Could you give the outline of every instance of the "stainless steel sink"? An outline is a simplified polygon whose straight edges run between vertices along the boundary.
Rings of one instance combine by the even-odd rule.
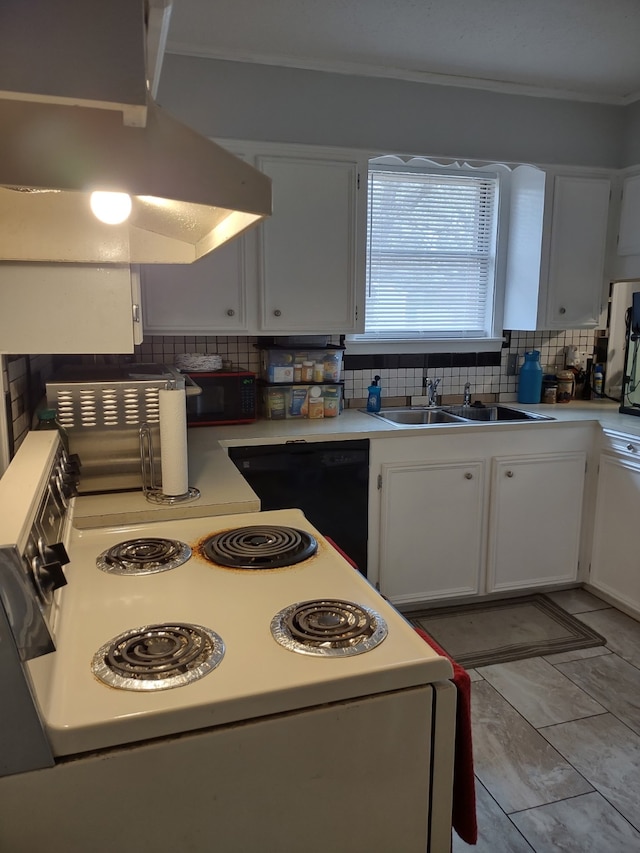
[[[466,420],[485,421],[540,421],[554,420],[554,418],[547,416],[529,412],[525,412],[509,407],[501,405],[479,406],[452,406],[444,407],[444,411],[453,414]]]
[[[464,419],[456,415],[441,408],[413,407],[400,407],[396,408],[384,408],[378,413],[367,413],[395,424],[414,425],[449,424],[456,423],[465,423]]]
[[[549,421],[555,418],[535,413],[526,412],[500,405],[479,407],[471,406],[427,407],[398,407],[382,408],[379,413],[367,412],[368,414],[394,424],[403,425],[419,426],[469,423],[474,421],[489,422],[500,422]],[[366,412],[364,408],[360,411]]]

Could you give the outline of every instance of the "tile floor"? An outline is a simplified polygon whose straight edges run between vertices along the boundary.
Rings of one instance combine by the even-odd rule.
[[[559,853],[628,853],[640,850],[640,624],[582,589],[551,594],[550,598],[606,638],[605,646],[471,669],[472,711],[479,837],[476,847],[465,844],[453,832],[453,853],[475,850],[479,853]]]

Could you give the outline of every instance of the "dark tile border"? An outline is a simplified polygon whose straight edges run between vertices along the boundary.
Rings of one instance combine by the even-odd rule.
[[[344,355],[344,370],[364,370],[410,368],[458,368],[480,366],[501,366],[501,351],[495,352],[461,353],[400,354],[368,355]]]

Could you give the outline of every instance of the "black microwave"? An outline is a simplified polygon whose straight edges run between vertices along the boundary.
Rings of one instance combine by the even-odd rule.
[[[221,370],[212,372],[185,372],[201,390],[199,394],[187,396],[187,426],[210,426],[253,422],[256,418],[256,374],[248,371],[229,371]]]

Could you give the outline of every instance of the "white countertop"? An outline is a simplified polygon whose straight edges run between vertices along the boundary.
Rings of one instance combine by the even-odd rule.
[[[567,404],[521,406],[507,402],[512,407],[551,416],[555,420],[530,422],[478,422],[458,424],[420,426],[393,425],[359,410],[346,410],[337,418],[314,420],[259,420],[254,423],[230,426],[190,428],[188,433],[189,455],[189,484],[200,489],[201,497],[192,503],[164,506],[148,502],[140,491],[78,497],[75,501],[74,527],[89,528],[186,517],[198,517],[260,511],[260,501],[227,455],[226,448],[230,446],[281,444],[294,441],[328,441],[344,439],[403,437],[455,431],[470,433],[480,430],[555,429],[586,422],[598,423],[605,430],[640,438],[640,417],[618,414],[618,404],[603,400],[589,401],[573,401]]]

